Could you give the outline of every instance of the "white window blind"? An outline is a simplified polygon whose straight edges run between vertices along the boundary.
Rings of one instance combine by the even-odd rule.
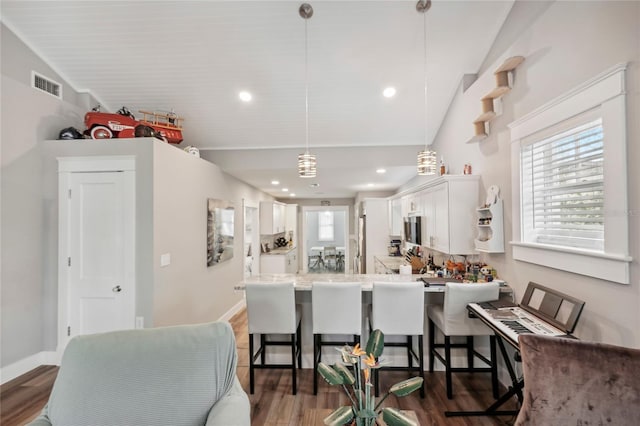
[[[334,212],[330,211],[319,212],[319,216],[318,237],[319,241],[334,241]]]
[[[598,118],[542,138],[533,136],[521,148],[522,205],[524,241],[564,247],[585,249],[604,252],[604,147],[602,118]]]

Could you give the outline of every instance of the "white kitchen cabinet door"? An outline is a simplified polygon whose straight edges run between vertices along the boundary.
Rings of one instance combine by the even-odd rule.
[[[432,244],[432,248],[445,253],[449,253],[450,249],[449,245],[450,241],[449,236],[449,196],[448,185],[446,182],[435,187],[432,194],[434,225]]]
[[[261,235],[272,235],[285,232],[286,210],[286,205],[282,203],[273,201],[264,201],[260,203],[260,231]]]

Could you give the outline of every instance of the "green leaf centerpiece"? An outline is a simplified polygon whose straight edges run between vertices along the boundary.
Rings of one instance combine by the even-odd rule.
[[[353,348],[346,346],[338,349],[342,356],[342,362],[329,366],[321,362],[318,366],[318,371],[328,384],[335,386],[341,386],[351,401],[351,406],[341,406],[324,419],[324,424],[330,426],[338,426],[353,423],[357,426],[374,426],[377,419],[381,417],[388,426],[417,426],[415,422],[404,414],[400,410],[389,407],[381,408],[381,404],[391,394],[401,398],[421,388],[423,380],[421,377],[414,377],[397,383],[376,403],[371,381],[371,370],[379,368],[383,365],[378,360],[384,350],[384,335],[381,330],[374,330],[369,337],[365,351],[361,349],[359,343]]]

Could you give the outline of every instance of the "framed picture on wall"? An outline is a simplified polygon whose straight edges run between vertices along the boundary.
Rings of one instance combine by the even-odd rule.
[[[207,199],[207,266],[209,267],[233,258],[234,228],[234,220],[235,210],[233,204],[228,201],[213,199]]]

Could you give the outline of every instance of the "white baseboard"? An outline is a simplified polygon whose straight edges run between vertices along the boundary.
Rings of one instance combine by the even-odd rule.
[[[232,307],[217,320],[222,321],[226,321],[228,322],[232,317],[246,307],[246,302],[244,298],[237,303],[237,304]]]
[[[35,354],[13,363],[1,368],[0,371],[0,384],[4,384],[28,372],[41,365],[59,365],[59,355],[54,351],[44,351]]]

